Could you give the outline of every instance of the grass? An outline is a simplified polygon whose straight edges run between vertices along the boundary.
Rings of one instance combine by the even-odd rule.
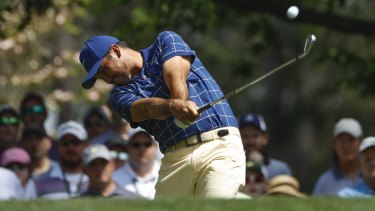
[[[282,211],[320,211],[324,210],[331,211],[359,210],[362,211],[375,209],[375,199],[342,199],[333,197],[301,199],[282,197],[263,197],[250,200],[214,200],[202,199],[158,200],[154,201],[132,200],[111,199],[99,198],[86,198],[69,200],[51,201],[42,200],[24,201],[8,201],[0,202],[0,210],[9,211],[38,211],[45,210],[52,211],[57,210],[72,211],[76,210],[85,211],[117,211],[115,210],[134,211],[144,210],[151,211],[162,211],[166,210],[181,211],[189,210],[200,211],[221,211],[219,210],[232,211],[238,210],[259,211],[264,210],[269,211],[273,210]]]

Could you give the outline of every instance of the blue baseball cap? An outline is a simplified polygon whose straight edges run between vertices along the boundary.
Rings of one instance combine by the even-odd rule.
[[[84,79],[82,83],[82,88],[88,89],[92,87],[96,81],[96,75],[102,62],[103,58],[109,51],[112,44],[116,44],[119,40],[117,38],[110,36],[100,35],[102,36],[94,36],[89,39],[85,42],[83,47],[81,50],[79,58],[80,62],[88,73]]]
[[[261,131],[266,132],[267,132],[267,128],[266,124],[262,115],[258,114],[251,114],[251,113],[240,117],[238,124],[240,128],[246,125],[253,125],[260,129]]]

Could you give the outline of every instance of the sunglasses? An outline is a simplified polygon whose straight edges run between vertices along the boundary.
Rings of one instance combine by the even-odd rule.
[[[10,125],[17,126],[19,124],[20,120],[16,117],[1,117],[0,120],[0,125]]]
[[[40,105],[34,105],[34,106],[27,108],[25,108],[22,110],[22,114],[25,115],[29,115],[34,113],[39,114],[41,114],[45,112],[45,110],[44,106]]]
[[[77,139],[77,140],[61,141],[59,144],[64,147],[68,147],[70,145],[75,146],[73,147],[79,146],[82,142],[82,141]]]
[[[146,148],[148,148],[152,146],[153,145],[152,141],[143,141],[139,142],[130,142],[129,145],[131,147],[137,149],[141,148],[142,146]]]
[[[110,151],[111,157],[113,159],[118,159],[123,161],[127,161],[128,159],[128,154],[125,152]]]
[[[12,163],[8,165],[7,164],[6,168],[12,171],[22,171],[27,169],[27,165],[19,163]]]

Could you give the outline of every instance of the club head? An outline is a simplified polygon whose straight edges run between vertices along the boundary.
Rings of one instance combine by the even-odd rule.
[[[311,34],[309,35],[308,35],[305,42],[304,51],[303,53],[305,57],[308,54],[316,40],[316,36],[312,34]]]

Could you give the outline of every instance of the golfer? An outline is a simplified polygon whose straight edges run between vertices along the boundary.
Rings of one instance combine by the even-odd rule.
[[[214,198],[234,198],[245,182],[245,156],[235,117],[227,101],[223,101],[202,113],[198,113],[198,107],[224,96],[221,89],[203,65],[194,51],[190,48],[176,32],[166,31],[160,33],[153,44],[146,48],[138,51],[129,48],[127,43],[110,36],[94,36],[86,41],[80,53],[80,62],[88,73],[82,83],[83,88],[89,89],[93,86],[96,80],[100,79],[115,86],[111,96],[112,108],[135,127],[140,126],[153,136],[159,143],[160,150],[164,153],[156,187],[156,198],[200,196]]]

